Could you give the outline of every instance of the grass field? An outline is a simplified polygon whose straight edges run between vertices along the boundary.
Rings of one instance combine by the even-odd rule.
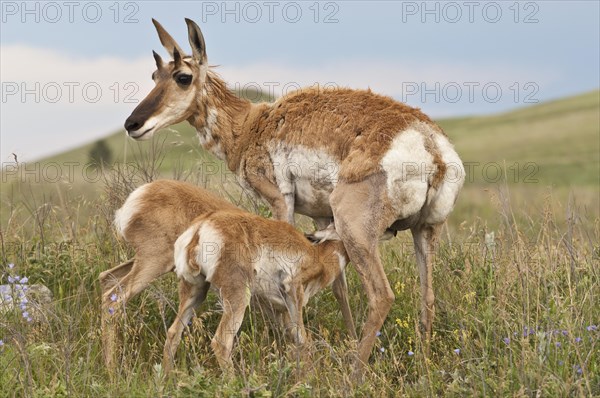
[[[0,396],[416,396],[600,396],[600,92],[595,92],[493,116],[440,120],[469,170],[468,181],[446,226],[435,263],[434,283],[437,305],[431,356],[425,357],[417,335],[419,287],[410,235],[405,233],[379,247],[397,300],[383,327],[363,382],[351,379],[349,370],[354,346],[345,333],[340,313],[330,290],[314,298],[306,308],[305,321],[312,339],[310,362],[298,364],[296,353],[287,351],[280,332],[269,328],[262,314],[249,311],[234,350],[235,376],[223,378],[208,346],[220,317],[215,297],[211,294],[187,332],[180,347],[176,376],[164,381],[160,367],[163,342],[177,305],[175,276],[166,276],[130,303],[122,331],[123,348],[118,375],[112,380],[103,365],[101,353],[98,274],[133,255],[130,249],[116,238],[111,226],[113,213],[130,187],[158,177],[187,179],[210,188],[253,211],[267,213],[264,207],[249,201],[220,163],[197,147],[192,129],[183,124],[147,143],[132,143],[120,132],[105,139],[118,165],[102,174],[87,166],[90,145],[36,163],[2,171],[0,220],[1,244],[0,284],[27,276],[26,286],[41,282],[51,290],[55,298],[44,319],[28,322],[20,307],[0,317]],[[366,316],[366,302],[354,270],[349,269],[350,299],[358,326]],[[300,225],[308,229],[307,219],[300,219]]]

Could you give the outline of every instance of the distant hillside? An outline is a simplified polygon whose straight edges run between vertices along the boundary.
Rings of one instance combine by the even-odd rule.
[[[600,90],[589,93],[536,105],[497,115],[438,120],[440,124],[454,143],[463,160],[473,172],[473,182],[478,183],[494,180],[498,167],[506,167],[509,181],[530,182],[537,180],[541,184],[562,186],[585,185],[597,185],[600,179]],[[163,142],[166,153],[159,169],[169,172],[175,168],[193,164],[200,157],[213,158],[199,146],[195,133],[189,124],[184,122],[172,128],[172,132],[164,132],[156,135],[153,140],[139,143],[127,138],[123,130],[108,136],[104,140],[112,152],[114,161],[132,160],[134,155],[150,151]],[[92,143],[46,159],[40,162],[88,162]]]
[[[600,90],[589,93],[544,103],[501,114],[483,117],[476,117],[439,120],[440,124],[451,138],[464,162],[473,162],[472,168],[475,172],[474,181],[483,181],[482,174],[485,164],[492,163],[513,168],[506,171],[510,182],[517,169],[514,163],[518,163],[519,179],[521,183],[528,174],[533,173],[532,179],[537,179],[542,184],[563,186],[584,185],[598,185],[600,178]],[[493,166],[488,166],[488,180],[493,179]]]

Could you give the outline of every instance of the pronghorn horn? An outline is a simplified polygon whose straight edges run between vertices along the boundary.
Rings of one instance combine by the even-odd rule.
[[[159,22],[154,19],[151,19],[157,31],[161,43],[169,53],[172,57],[174,55],[174,51],[177,50],[181,56],[185,56],[185,53],[172,37],[162,26]]]
[[[153,52],[153,56],[156,62],[157,69],[160,70],[164,67],[163,61],[159,54],[154,51]]]
[[[174,49],[173,53],[174,63],[175,67],[179,67],[181,64],[181,56],[180,52],[176,49]]]
[[[186,23],[188,28],[188,36],[189,40],[192,50],[193,58],[201,64],[205,63],[207,58],[205,41],[201,30],[197,24],[193,21],[191,19],[185,18]]]

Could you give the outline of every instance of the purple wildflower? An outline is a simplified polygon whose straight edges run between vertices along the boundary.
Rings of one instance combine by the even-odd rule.
[[[2,339],[0,339],[0,347],[4,346],[4,343]]]
[[[510,338],[506,337],[504,339],[503,337],[503,342],[507,345],[511,344],[510,343]]]
[[[407,356],[413,356],[414,354],[414,352],[410,350],[409,350],[407,354],[409,355]]]
[[[25,310],[22,314],[23,318],[27,318],[29,317],[29,313],[26,311]]]
[[[461,351],[458,347],[457,349],[455,349],[453,350],[455,354],[459,355]]]
[[[595,331],[598,329],[597,325],[590,325],[586,327],[586,328],[588,332]]]
[[[26,277],[22,277],[24,278],[21,278],[19,282],[20,284],[24,284],[28,283],[28,278]]]
[[[385,352],[385,348],[383,347],[382,347],[378,350],[382,353],[384,353]]]
[[[556,342],[555,345],[558,349],[559,348],[561,347],[561,342]]]
[[[111,306],[108,310],[109,314],[112,315],[114,314],[114,310]]]
[[[375,335],[377,336],[375,337],[380,337],[381,336],[381,332],[379,331],[377,331]]]
[[[580,337],[576,337],[575,340],[576,343],[580,343],[582,340],[582,338]]]
[[[116,302],[118,298],[117,294],[115,293],[114,293],[110,296],[110,300],[113,302]]]
[[[558,365],[560,366],[564,365],[564,361],[560,360],[559,359]]]
[[[568,331],[567,330],[563,330],[562,333],[565,337],[566,336],[568,335]]]
[[[11,283],[11,284],[15,282],[15,279],[11,276],[9,274],[8,278],[8,282]]]
[[[523,337],[528,337],[526,336],[531,335],[535,334],[535,329],[533,328],[529,328],[526,326],[525,325],[523,332]]]

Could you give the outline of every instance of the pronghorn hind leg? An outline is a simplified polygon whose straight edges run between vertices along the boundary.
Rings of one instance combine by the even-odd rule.
[[[101,330],[103,346],[103,352],[105,364],[108,369],[112,371],[116,360],[116,326],[112,320],[109,311],[112,304],[111,296],[114,290],[129,273],[133,267],[135,259],[131,259],[121,264],[99,274],[99,279],[102,291],[101,318]]]
[[[221,368],[225,372],[229,372],[233,370],[233,364],[231,356],[234,340],[243,320],[246,309],[250,302],[250,295],[248,294],[248,288],[239,286],[222,286],[220,292],[223,310],[223,314],[211,343],[211,346]]]
[[[433,259],[435,255],[436,244],[441,228],[442,223],[435,225],[421,225],[411,228],[414,243],[416,259],[420,277],[421,295],[421,311],[420,320],[422,336],[427,353],[432,333],[432,326],[435,313],[435,297],[433,287]]]
[[[135,259],[129,259],[129,260],[119,265],[108,270],[104,271],[99,274],[99,280],[101,288],[103,294],[114,286],[131,271]]]
[[[204,278],[197,284],[191,284],[185,280],[180,280],[179,285],[179,308],[175,319],[168,331],[163,354],[163,367],[165,374],[169,373],[173,365],[176,352],[181,339],[181,335],[184,329],[192,317],[195,309],[199,307],[206,298],[210,285]]]
[[[116,347],[117,343],[116,332],[116,323],[127,302],[141,292],[152,282],[160,276],[170,271],[173,267],[172,252],[167,253],[149,253],[143,257],[137,255],[130,265],[129,261],[101,274],[101,285],[106,286],[111,284],[110,271],[117,269],[115,275],[124,274],[126,269],[130,269],[124,276],[103,292],[101,313],[102,325],[102,337],[105,363],[110,372],[113,372],[116,364]],[[117,296],[113,302],[113,294]]]
[[[338,184],[330,196],[330,201],[334,215],[336,230],[342,239],[349,256],[357,271],[366,293],[368,301],[368,313],[358,348],[358,356],[355,370],[358,376],[362,373],[363,366],[367,363],[376,339],[376,333],[381,327],[394,301],[394,295],[387,278],[378,251],[378,240],[385,229],[386,221],[384,211],[380,208],[381,198],[386,185],[374,177],[360,182],[351,184],[343,183]]]

